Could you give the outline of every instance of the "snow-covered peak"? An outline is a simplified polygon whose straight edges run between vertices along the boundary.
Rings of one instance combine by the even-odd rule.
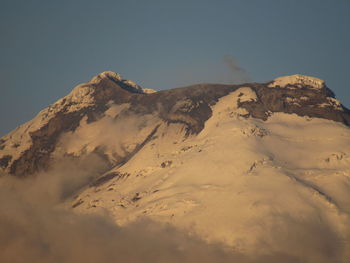
[[[92,78],[89,82],[81,84],[77,86],[66,96],[55,103],[49,108],[56,108],[56,111],[59,111],[68,105],[68,112],[74,111],[94,105],[96,102],[94,96],[95,93],[98,92],[99,86],[98,86],[101,81],[106,79],[111,80],[120,85],[122,88],[132,92],[139,93],[153,93],[157,91],[149,89],[143,89],[133,81],[123,79],[121,75],[117,73],[110,71],[105,71]],[[113,89],[112,85],[110,89]]]
[[[99,84],[102,80],[107,79],[111,80],[124,86],[128,87],[127,90],[138,93],[144,93],[148,94],[151,93],[155,93],[156,91],[152,89],[145,89],[141,88],[138,84],[131,80],[123,79],[123,78],[120,74],[110,71],[105,71],[92,78],[87,84],[90,85],[95,85]]]
[[[297,74],[296,75],[286,76],[280,77],[273,80],[273,82],[267,87],[273,88],[279,86],[280,88],[284,88],[288,86],[288,85],[297,86],[307,86],[311,87],[315,89],[321,89],[325,86],[325,82],[322,80],[314,77]]]
[[[122,81],[122,76],[120,74],[110,71],[105,71],[92,78],[89,82],[91,84],[97,84],[103,79],[112,79],[118,81]]]

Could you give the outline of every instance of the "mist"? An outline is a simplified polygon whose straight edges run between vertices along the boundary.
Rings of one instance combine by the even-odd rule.
[[[76,214],[70,208],[69,202],[76,191],[92,180],[94,173],[105,166],[104,161],[97,156],[92,155],[79,161],[70,161],[66,160],[54,166],[47,172],[43,172],[24,179],[20,179],[3,174],[0,179],[0,261],[4,263],[39,262],[53,263],[64,262],[131,262],[205,262],[233,262],[244,263],[291,262],[295,263],[302,262],[342,262],[344,247],[336,233],[326,223],[311,217],[306,217],[304,222],[299,222],[287,215],[271,215],[271,219],[274,223],[274,229],[264,229],[269,235],[264,239],[257,242],[256,253],[238,251],[219,243],[207,243],[194,235],[167,225],[153,222],[149,220],[140,220],[124,227],[117,226],[107,210],[99,214]],[[277,245],[272,248],[271,240]]]
[[[102,214],[90,215],[77,214],[66,207],[65,202],[70,194],[75,192],[68,182],[77,185],[90,175],[88,171],[77,174],[77,170],[82,164],[66,163],[62,172],[58,174],[58,165],[50,172],[38,174],[32,178],[18,179],[3,174],[0,179],[0,239],[0,261],[4,263],[39,262],[53,263],[64,262],[131,262],[222,262],[269,262],[273,259],[283,260],[285,262],[299,262],[294,258],[284,254],[263,255],[259,259],[233,251],[221,244],[210,244],[203,241],[194,236],[166,225],[159,225],[154,222],[145,220],[139,221],[124,227],[117,226],[107,212]],[[89,162],[94,161],[95,165],[102,161],[97,159],[90,159]],[[80,179],[73,178],[76,174]]]

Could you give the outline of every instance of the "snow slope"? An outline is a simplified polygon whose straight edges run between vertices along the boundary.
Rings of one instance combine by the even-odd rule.
[[[104,177],[82,191],[72,202],[74,209],[80,213],[93,213],[105,211],[112,213],[117,224],[124,225],[141,218],[149,218],[156,221],[170,224],[200,236],[205,240],[222,242],[244,253],[264,254],[272,251],[290,254],[300,258],[305,262],[345,262],[349,258],[350,194],[350,131],[348,127],[333,121],[317,118],[301,117],[294,114],[275,113],[267,121],[251,118],[244,118],[246,111],[238,106],[238,101],[246,100],[251,101],[256,99],[256,94],[252,89],[243,87],[222,98],[212,107],[213,113],[199,134],[186,137],[182,124],[162,124],[151,141],[126,163],[107,172]],[[332,254],[321,250],[328,242],[338,242],[346,247]],[[306,244],[298,239],[302,236]],[[313,253],[305,253],[309,249]]]
[[[277,78],[274,81],[273,79],[272,83],[268,86],[272,88],[278,86],[282,88],[284,88],[288,86],[293,86],[297,85],[304,86],[308,86],[314,89],[321,89],[325,86],[325,82],[322,80],[314,77],[301,75],[299,74],[295,74],[297,75],[285,76]]]
[[[0,169],[5,167],[5,172],[17,174],[10,169],[14,162],[21,158],[27,152],[36,147],[35,142],[35,138],[44,137],[55,137],[53,138],[45,138],[48,142],[46,146],[41,146],[35,153],[31,153],[30,156],[44,154],[50,154],[50,148],[54,148],[57,140],[57,137],[68,131],[73,130],[82,123],[85,123],[90,117],[101,113],[95,108],[101,104],[106,104],[107,110],[113,103],[108,99],[115,97],[115,93],[119,93],[124,90],[124,93],[146,94],[155,93],[155,91],[150,89],[143,89],[134,82],[129,80],[124,80],[121,75],[110,71],[106,71],[99,74],[86,83],[83,83],[77,86],[66,96],[60,99],[45,109],[39,112],[36,117],[20,126],[8,134],[2,137],[0,141]],[[113,108],[108,111],[112,112],[115,107]],[[23,171],[29,174],[30,171]],[[107,116],[110,113],[106,112]]]

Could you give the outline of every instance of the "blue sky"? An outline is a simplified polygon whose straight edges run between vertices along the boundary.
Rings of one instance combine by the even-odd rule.
[[[167,89],[203,82],[231,83],[241,81],[240,77],[230,71],[224,58],[233,58],[239,66],[247,71],[251,81],[267,81],[279,76],[299,73],[318,77],[324,80],[346,106],[350,106],[349,68],[350,54],[350,0],[231,0],[173,1],[161,0],[94,1],[90,0],[76,1],[0,0],[0,76],[1,80],[0,113],[0,135],[3,135],[34,116],[42,109],[68,93],[76,84],[87,81],[100,72],[108,70],[117,72],[126,78],[134,80],[144,88]]]

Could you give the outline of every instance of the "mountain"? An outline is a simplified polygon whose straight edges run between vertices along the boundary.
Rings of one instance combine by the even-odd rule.
[[[170,90],[155,92],[151,90],[144,90],[131,81],[122,79],[120,75],[112,72],[103,72],[88,82],[75,87],[71,93],[42,111],[32,120],[22,125],[12,132],[1,138],[0,150],[0,165],[3,170],[17,176],[24,176],[49,167],[50,160],[67,155],[79,156],[93,152],[103,155],[113,167],[131,156],[147,138],[153,132],[161,126],[178,123],[185,129],[185,136],[198,134],[203,130],[205,123],[212,115],[211,107],[221,98],[231,93],[239,90],[238,99],[233,102],[239,110],[239,115],[248,118],[267,120],[271,114],[278,112],[332,120],[350,125],[350,112],[334,98],[334,94],[325,86],[324,82],[318,79],[299,75],[279,78],[269,83],[258,84],[258,83],[239,85],[220,85],[204,84]],[[87,138],[86,142],[81,142],[80,148],[75,150],[63,148],[60,138],[74,134],[84,126],[95,127],[98,122],[106,121],[109,117],[116,122],[121,122],[117,119],[126,119],[131,115],[140,121],[134,124],[136,130],[132,144],[126,146],[124,142],[115,142],[128,149],[104,149],[109,147],[110,142],[106,141],[101,144],[93,143],[94,138]],[[135,126],[144,124],[149,130],[149,134],[137,134],[141,131]],[[117,135],[115,140],[122,140]]]
[[[33,119],[0,139],[0,165],[3,172],[19,177],[28,177],[44,171],[48,171],[57,163],[67,160],[78,160],[95,156],[98,160],[93,175],[76,188],[75,197],[66,200],[64,206],[79,213],[96,213],[107,211],[112,214],[117,224],[123,226],[142,218],[169,224],[198,236],[209,242],[220,242],[243,253],[263,254],[269,252],[289,254],[302,262],[345,262],[350,256],[350,111],[341,104],[322,80],[313,77],[298,75],[281,77],[266,83],[247,83],[239,85],[203,84],[169,90],[158,91],[146,90],[112,72],[103,72],[88,82],[75,87],[71,93],[42,111]]]

